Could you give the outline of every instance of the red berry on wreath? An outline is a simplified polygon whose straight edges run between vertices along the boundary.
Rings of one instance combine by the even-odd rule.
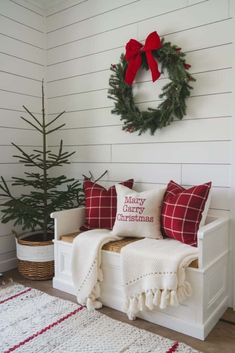
[[[191,65],[186,63],[184,63],[184,66],[187,71],[189,68],[191,68]]]

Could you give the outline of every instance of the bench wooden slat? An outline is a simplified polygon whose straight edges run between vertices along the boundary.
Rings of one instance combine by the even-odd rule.
[[[112,241],[103,245],[102,250],[103,250],[120,253],[120,252],[122,248],[123,247],[135,241],[140,240],[140,238],[128,237],[120,240]],[[82,232],[78,231],[76,232],[70,233],[62,235],[60,239],[63,241],[70,243],[72,243],[75,237],[79,235]],[[189,266],[189,267],[198,268],[198,260],[194,260]]]

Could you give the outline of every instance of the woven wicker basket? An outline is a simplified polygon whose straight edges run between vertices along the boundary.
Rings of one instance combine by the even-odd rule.
[[[36,241],[33,239],[37,239],[39,235],[39,232],[32,233],[23,234],[18,238],[16,240],[17,251],[18,265],[18,272],[26,278],[33,280],[47,280],[52,278],[54,273],[54,263],[53,244],[52,240],[42,241]]]

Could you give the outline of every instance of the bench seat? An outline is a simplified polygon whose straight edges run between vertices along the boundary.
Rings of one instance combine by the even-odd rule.
[[[193,293],[191,297],[177,307],[169,307],[163,310],[157,308],[153,311],[146,310],[137,316],[146,320],[200,339],[204,340],[208,334],[228,307],[229,294],[228,285],[228,271],[229,237],[228,235],[229,221],[227,217],[209,215],[205,225],[198,230],[198,239],[199,259],[186,269],[186,277],[192,287]],[[68,210],[55,212],[50,216],[54,218],[55,226],[55,237],[54,241],[55,251],[55,275],[53,279],[53,287],[75,295],[72,279],[71,270],[72,242],[75,236],[79,236],[77,231],[84,222],[85,216],[85,212],[84,208],[77,208]],[[122,240],[110,242],[103,247],[102,252],[102,267],[104,278],[101,287],[101,300],[104,305],[122,311],[124,306],[124,294],[122,286],[120,262],[120,249],[131,241],[137,240],[128,238]]]

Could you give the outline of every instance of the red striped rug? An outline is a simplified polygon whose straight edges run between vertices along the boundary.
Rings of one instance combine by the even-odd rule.
[[[57,353],[147,353],[172,353],[176,352],[189,353],[199,353],[196,350],[182,343],[172,341],[163,337],[112,319],[96,311],[88,311],[85,307],[46,294],[40,291],[17,284],[0,289],[0,352],[8,353],[12,352],[21,353],[46,353],[50,352]]]

